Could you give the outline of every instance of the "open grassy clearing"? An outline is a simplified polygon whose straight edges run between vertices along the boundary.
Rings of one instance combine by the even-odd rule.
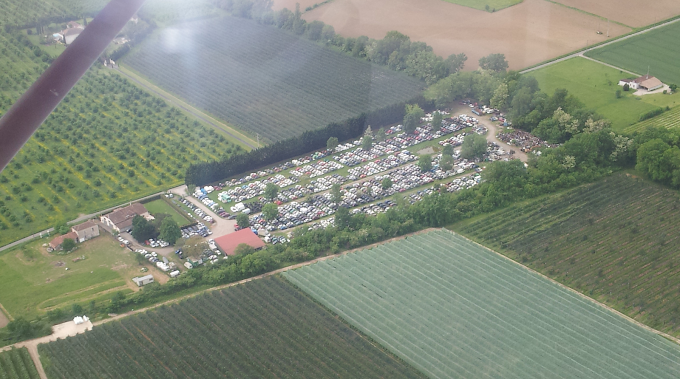
[[[187,225],[193,222],[193,221],[186,217],[172,206],[168,202],[164,197],[160,197],[162,198],[143,204],[151,214],[156,214],[161,213],[170,215],[180,227]]]
[[[186,300],[179,303],[99,326],[86,334],[38,346],[49,378],[88,378],[105,375],[109,378],[153,377],[250,378],[277,378],[284,377],[309,378],[422,378],[421,374],[376,346],[279,277],[269,277]]]
[[[53,308],[69,308],[75,302],[84,306],[89,301],[103,297],[109,300],[115,291],[120,290],[131,292],[128,287],[131,278],[138,275],[140,267],[129,250],[120,247],[117,241],[105,234],[80,245],[74,252],[66,255],[49,254],[41,245],[49,240],[44,239],[34,241],[19,248],[4,252],[0,257],[0,303],[15,318],[22,316],[30,319]],[[82,256],[86,259],[76,262],[72,260]]]
[[[520,3],[524,0],[442,0],[447,2],[464,6],[480,10],[484,10],[488,12],[494,12]]]
[[[40,377],[27,349],[25,348],[18,349],[14,349],[0,353],[0,379],[39,379]]]
[[[676,107],[662,114],[641,122],[632,125],[624,129],[625,132],[630,133],[637,131],[642,131],[648,127],[659,127],[674,128],[680,126],[680,107]]]
[[[452,227],[457,230],[558,281],[592,297],[647,325],[675,336],[680,336],[680,257],[677,231],[680,226],[680,200],[677,192],[624,174],[617,174],[607,179],[560,194],[510,207],[504,210]]]
[[[86,214],[145,196],[182,183],[184,172],[190,161],[218,159],[243,149],[229,141],[223,133],[191,119],[175,108],[168,107],[165,102],[141,90],[125,79],[105,69],[95,67],[83,78],[0,175],[0,246],[47,228],[62,220],[71,220],[82,214]],[[35,52],[16,37],[2,32],[0,36],[0,64],[7,70],[0,74],[0,114],[8,109],[12,103],[31,83],[46,66]]]
[[[680,84],[680,68],[677,63],[680,59],[680,50],[675,47],[680,36],[680,22],[675,22],[671,24],[604,47],[587,52],[586,56],[641,74],[646,74],[649,68],[649,73],[667,84]]]
[[[587,59],[577,57],[536,70],[526,74],[534,77],[538,80],[540,88],[545,92],[551,94],[558,88],[565,88],[590,108],[612,121],[612,127],[616,130],[621,130],[639,121],[640,115],[661,106],[674,105],[671,101],[680,101],[679,95],[647,95],[639,97],[632,95],[632,92],[626,92],[617,84],[620,79],[632,77],[633,75],[623,72]],[[621,90],[621,98],[616,97],[617,90]]]
[[[675,378],[680,367],[680,349],[677,345],[562,287],[472,242],[450,232],[442,230],[417,235],[286,272],[284,276],[320,302],[403,359],[433,378],[469,378],[488,377],[521,378],[533,377],[554,378],[596,377],[607,378],[637,378],[642,377]]]
[[[147,77],[156,84],[226,121],[247,131],[251,135],[260,134],[261,141],[275,141],[292,137],[306,130],[317,129],[335,121],[341,121],[359,114],[413,98],[423,89],[423,83],[407,76],[331,50],[282,30],[239,18],[225,17],[187,23],[157,31],[122,60],[124,64]]]

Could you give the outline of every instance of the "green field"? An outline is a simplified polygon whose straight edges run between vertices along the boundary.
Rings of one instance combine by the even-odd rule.
[[[211,292],[179,303],[99,326],[86,334],[38,346],[48,377],[70,379],[99,377],[128,379],[137,377],[250,378],[422,378],[421,374],[373,344],[279,277],[268,277],[219,291]]]
[[[680,59],[680,50],[675,47],[680,36],[680,22],[675,22],[671,24],[607,46],[586,52],[586,56],[641,74],[646,74],[648,70],[651,75],[656,77],[666,84],[680,84],[680,67],[677,63]]]
[[[680,107],[676,107],[660,115],[638,123],[632,125],[624,129],[624,132],[630,133],[638,131],[642,131],[648,127],[658,127],[675,128],[680,126]]]
[[[308,40],[276,28],[240,18],[224,17],[193,22],[157,31],[146,39],[121,61],[124,65],[149,78],[152,82],[254,136],[258,133],[261,141],[277,141],[298,135],[305,131],[318,129],[332,122],[341,121],[365,112],[412,99],[420,93],[425,84],[405,75],[323,47]]]
[[[155,200],[144,204],[144,205],[148,211],[152,214],[156,214],[160,213],[169,214],[175,221],[180,227],[193,223],[193,221],[189,219],[179,212],[163,198]]]
[[[624,174],[618,174],[599,182],[545,198],[517,205],[453,228],[550,277],[592,297],[647,325],[675,336],[680,336],[680,255],[677,231],[680,227],[680,200],[677,192]]]
[[[69,309],[75,301],[84,306],[91,300],[113,295],[112,288],[130,292],[126,285],[131,278],[139,273],[139,267],[130,251],[120,247],[118,243],[109,236],[103,235],[80,245],[74,252],[67,255],[48,254],[42,244],[48,242],[49,238],[35,241],[20,248],[4,252],[0,256],[0,303],[15,318],[22,316],[31,319],[47,310],[58,308]],[[71,260],[84,255],[86,260],[75,262]]]
[[[344,319],[432,378],[474,378],[491,377],[514,378],[676,378],[680,365],[680,347],[585,298],[481,246],[448,231],[442,230],[429,232],[317,263],[284,273],[285,277]]]
[[[21,348],[19,349],[14,349],[0,353],[0,379],[39,379],[40,377],[31,358],[27,349],[25,348]]]
[[[221,132],[192,120],[175,108],[167,106],[165,102],[141,90],[110,70],[95,67],[81,80],[0,175],[0,246],[7,243],[48,228],[60,221],[74,219],[80,214],[86,214],[145,196],[182,183],[185,170],[191,162],[220,159],[242,149]],[[19,37],[0,32],[0,67],[4,68],[0,75],[0,115],[10,107],[12,103],[46,66],[39,55],[19,41]]]
[[[524,0],[443,0],[447,2],[464,6],[476,9],[490,11],[490,12],[497,11],[520,3]]]
[[[631,75],[601,64],[583,58],[577,57],[551,65],[527,74],[536,78],[542,91],[551,94],[558,88],[563,88],[567,90],[585,104],[587,108],[592,109],[606,118],[612,121],[612,127],[616,130],[621,130],[639,121],[640,115],[658,107],[675,106],[675,100],[680,104],[680,95],[666,95],[660,94],[637,97],[630,92],[622,92],[622,98],[616,98],[616,91],[623,88],[617,84],[620,79],[631,77]]]

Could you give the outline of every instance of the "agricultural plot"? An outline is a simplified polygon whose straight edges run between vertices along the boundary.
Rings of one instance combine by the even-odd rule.
[[[680,37],[680,21],[674,23],[601,48],[596,49],[585,53],[586,56],[644,75],[649,70],[650,74],[656,77],[666,84],[680,84],[680,67],[676,64],[680,59],[680,50],[673,48]]]
[[[442,230],[422,234],[286,272],[286,278],[363,332],[432,378],[471,378],[492,377],[515,378],[638,378],[642,377],[675,378],[680,368],[680,350],[678,346],[581,296],[456,234]]]
[[[190,299],[180,303],[99,326],[86,334],[38,346],[48,377],[70,379],[100,377],[105,374],[107,378],[158,377],[231,378],[278,378],[283,377],[308,378],[422,378],[421,374],[369,342],[310,299],[279,277],[269,277]]]
[[[488,12],[494,12],[520,3],[524,0],[443,0],[447,2],[464,6],[480,10],[484,10]]]
[[[638,131],[642,131],[648,127],[659,127],[674,128],[680,126],[680,107],[676,107],[662,114],[644,121],[634,124],[624,129],[625,133],[632,133]]]
[[[123,60],[124,64],[151,79],[154,83],[222,119],[249,132],[253,136],[258,133],[261,140],[273,142],[326,126],[330,122],[341,121],[359,114],[414,98],[423,88],[422,82],[404,75],[334,51],[276,28],[239,18],[226,17],[188,23],[158,31],[147,39]]]
[[[21,348],[19,349],[14,349],[0,353],[0,379],[39,379],[40,377],[31,358],[27,349],[25,348]]]
[[[680,336],[680,257],[677,231],[680,227],[680,203],[677,192],[622,174],[618,174],[602,181],[543,199],[517,205],[453,228],[556,280],[588,295],[647,325],[675,336]]]
[[[139,89],[126,80],[108,70],[95,67],[82,79],[0,175],[0,246],[7,243],[48,228],[60,221],[74,219],[80,214],[86,214],[145,196],[182,183],[185,170],[192,161],[220,159],[240,149],[221,133],[190,119],[178,110],[167,106],[165,102]],[[12,103],[46,66],[34,51],[12,36],[0,32],[0,64],[8,68],[0,74],[0,115],[10,107]]]
[[[541,69],[533,71],[526,74],[536,78],[542,91],[550,94],[554,93],[555,89],[562,88],[566,89],[584,103],[589,108],[594,110],[606,118],[612,121],[612,127],[618,131],[638,121],[641,114],[657,108],[658,105],[645,102],[645,97],[654,95],[643,96],[639,99],[630,92],[624,92],[618,84],[619,79],[631,77],[631,75],[593,61],[578,57],[550,65]],[[621,98],[616,97],[616,90],[621,90]]]

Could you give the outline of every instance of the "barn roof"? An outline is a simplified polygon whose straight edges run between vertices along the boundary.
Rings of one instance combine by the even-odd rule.
[[[228,255],[235,255],[234,251],[239,244],[244,243],[256,249],[264,247],[265,243],[248,228],[246,228],[233,233],[232,233],[216,238],[215,242],[223,252]]]
[[[77,232],[80,231],[85,230],[92,227],[96,225],[96,224],[93,220],[89,220],[84,223],[77,225],[73,226],[72,229],[72,230]]]
[[[55,237],[51,242],[50,240],[49,246],[54,249],[56,249],[63,243],[64,239],[69,238],[75,240],[73,241],[77,241],[77,235],[74,231],[69,232],[69,233]]]

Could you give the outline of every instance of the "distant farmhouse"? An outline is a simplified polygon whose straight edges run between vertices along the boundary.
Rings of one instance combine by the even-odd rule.
[[[67,29],[65,29],[59,33],[54,35],[55,36],[59,35],[63,37],[63,41],[66,45],[70,45],[80,34],[84,29],[84,27],[75,21],[67,22]]]
[[[634,79],[621,79],[617,85],[623,86],[628,84],[629,88],[637,90],[642,90],[653,91],[659,89],[663,87],[663,83],[658,79],[652,76],[644,75]]]
[[[99,228],[97,224],[92,220],[86,222],[78,225],[76,225],[71,228],[72,232],[78,236],[76,241],[81,243],[88,240],[100,235]]]
[[[117,232],[129,232],[132,228],[132,221],[134,217],[138,215],[143,217],[148,220],[152,220],[154,219],[143,205],[139,203],[135,203],[123,208],[119,208],[108,214],[101,216],[101,221],[106,225],[110,227]]]

